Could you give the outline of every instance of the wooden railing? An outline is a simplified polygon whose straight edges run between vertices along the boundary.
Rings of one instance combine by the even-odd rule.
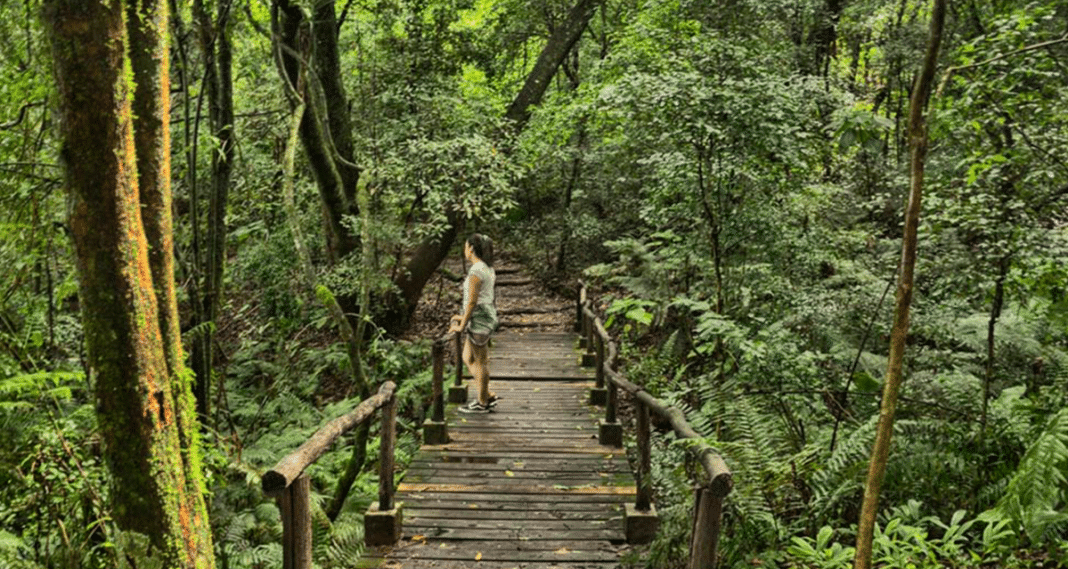
[[[434,341],[432,348],[433,374],[433,392],[431,404],[431,415],[423,424],[423,443],[429,445],[439,445],[449,443],[449,438],[445,416],[445,408],[444,375],[446,346],[452,345],[455,353],[454,382],[450,387],[448,393],[448,402],[461,404],[466,403],[468,395],[467,387],[463,383],[462,346],[462,334],[451,332]]]
[[[666,404],[625,378],[613,368],[619,350],[608,334],[589,299],[586,284],[579,281],[575,330],[582,334],[580,344],[586,351],[583,358],[584,364],[596,366],[596,386],[591,392],[591,403],[605,406],[605,419],[600,423],[599,436],[601,444],[622,447],[622,426],[617,418],[618,390],[622,389],[631,394],[634,405],[638,458],[636,475],[637,497],[633,508],[638,516],[652,509],[650,424],[649,413],[653,412],[669,423],[679,439],[700,440],[704,438],[689,425],[682,411]],[[687,447],[695,454],[708,478],[697,482],[690,552],[690,569],[704,569],[716,566],[718,544],[721,525],[723,500],[730,492],[733,485],[731,472],[719,454],[703,441]],[[638,536],[638,541],[645,537],[652,536]],[[632,508],[628,505],[628,516]]]
[[[310,480],[303,472],[327,451],[338,438],[370,418],[377,410],[382,409],[379,486],[379,498],[365,514],[365,542],[369,545],[384,545],[396,543],[401,534],[403,514],[394,500],[394,453],[396,438],[395,384],[387,381],[377,394],[360,403],[355,409],[322,427],[296,450],[282,459],[261,478],[262,491],[277,499],[283,522],[283,569],[310,569],[312,565],[312,535],[310,505]],[[444,357],[446,345],[453,344],[456,353],[455,380],[449,391],[449,402],[465,403],[467,398],[467,390],[462,378],[462,335],[451,332],[435,341],[432,348],[433,362],[433,394],[431,416],[424,424],[424,444],[446,444],[449,440],[444,414]]]
[[[365,539],[368,544],[395,543],[400,536],[401,514],[394,501],[394,451],[396,435],[395,383],[388,382],[381,386],[377,394],[360,403],[353,411],[335,419],[321,428],[297,449],[282,459],[261,478],[261,485],[264,492],[278,501],[283,523],[283,569],[310,569],[312,565],[312,532],[310,502],[310,481],[304,471],[327,451],[339,437],[370,418],[381,408],[379,495],[377,503],[372,504],[365,517]]]

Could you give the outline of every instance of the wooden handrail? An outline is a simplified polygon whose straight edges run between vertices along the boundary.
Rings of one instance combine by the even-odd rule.
[[[707,482],[699,483],[696,493],[693,533],[691,539],[690,569],[715,567],[722,514],[722,501],[730,492],[733,486],[732,474],[723,459],[687,421],[684,412],[665,403],[627,379],[613,368],[619,351],[595,311],[585,283],[580,280],[576,316],[581,318],[582,322],[576,323],[575,330],[584,334],[587,353],[593,349],[593,337],[596,337],[597,388],[603,388],[606,381],[608,388],[605,423],[615,423],[617,415],[616,387],[631,394],[636,404],[635,415],[638,425],[638,490],[636,509],[647,510],[651,507],[650,450],[648,412],[653,412],[669,423],[678,438],[699,441],[689,449],[696,455],[708,478]]]
[[[354,410],[333,420],[322,427],[297,449],[282,459],[270,470],[262,476],[261,485],[264,492],[271,496],[275,496],[295,481],[303,472],[308,467],[325,453],[336,439],[367,419],[394,397],[395,385],[392,381],[381,386],[377,394],[360,403]]]
[[[392,509],[395,488],[393,478],[393,461],[396,427],[395,386],[394,382],[387,382],[380,387],[377,394],[363,401],[352,411],[331,421],[322,427],[297,449],[282,459],[261,478],[261,487],[266,494],[276,497],[283,521],[283,569],[312,569],[312,537],[310,481],[304,471],[327,451],[339,437],[370,418],[377,410],[382,409],[382,436],[380,461],[379,506],[382,511]]]

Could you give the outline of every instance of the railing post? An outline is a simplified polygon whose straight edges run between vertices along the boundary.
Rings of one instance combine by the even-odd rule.
[[[604,339],[599,332],[594,335],[596,346],[596,354],[595,358],[596,374],[596,383],[594,388],[590,392],[589,403],[593,405],[606,405],[605,374],[605,350]],[[608,444],[603,442],[601,444]]]
[[[590,347],[589,340],[589,330],[590,322],[584,304],[580,311],[579,349],[587,349]]]
[[[617,414],[616,410],[617,402],[617,387],[614,381],[609,378],[607,391],[606,412],[605,419],[599,425],[599,443],[601,444],[618,448],[622,448],[623,444],[623,430],[622,425],[617,419]],[[590,394],[592,399],[593,392]],[[603,395],[604,390],[601,390]]]
[[[691,541],[691,552],[689,569],[698,569],[715,568],[718,563],[718,544],[722,518],[723,497],[718,495],[709,487],[699,487],[695,493],[695,508]]]
[[[382,407],[382,422],[380,435],[379,486],[379,498],[377,503],[373,503],[365,515],[365,542],[369,545],[393,545],[401,538],[403,517],[401,504],[394,504],[394,450],[396,439],[396,394],[392,394]]]
[[[639,475],[637,493],[636,508],[641,511],[648,511],[651,506],[651,434],[649,408],[639,401],[636,405],[637,426],[638,470]]]
[[[604,369],[605,363],[605,346],[604,339],[598,332],[595,336],[595,348],[596,358],[595,362],[596,366],[596,387],[601,389],[605,388],[605,373]]]
[[[577,284],[576,295],[576,316],[573,328],[574,332],[578,333],[582,331],[582,321],[583,317],[582,310],[583,302],[585,294],[585,286],[581,281]]]
[[[382,422],[380,438],[380,464],[379,497],[379,509],[383,511],[392,510],[394,505],[393,496],[395,488],[394,481],[394,450],[396,439],[396,397],[392,396],[382,407]]]
[[[610,381],[607,390],[607,395],[606,414],[605,421],[608,423],[617,423],[618,388],[615,383]]]
[[[425,421],[423,427],[423,443],[429,445],[438,445],[445,444],[449,441],[444,414],[444,378],[444,356],[445,348],[444,341],[440,339],[434,342],[432,346],[433,372],[433,389],[432,412],[431,418]]]
[[[312,535],[310,505],[310,480],[306,474],[302,474],[282,491],[282,495],[278,498],[283,526],[283,569],[312,569]]]
[[[467,402],[468,394],[467,388],[463,383],[463,332],[457,332],[454,337],[455,353],[454,385],[450,386],[448,399],[450,403],[463,404]]]
[[[647,543],[654,538],[658,525],[658,518],[651,501],[652,488],[651,467],[651,450],[649,409],[639,400],[635,398],[636,432],[638,450],[637,481],[637,497],[635,505],[627,504],[625,510],[625,530],[628,543]]]
[[[582,367],[593,367],[596,363],[596,358],[594,341],[595,333],[595,318],[590,309],[584,310],[585,334],[586,341],[584,346],[586,351],[583,355],[582,362]]]

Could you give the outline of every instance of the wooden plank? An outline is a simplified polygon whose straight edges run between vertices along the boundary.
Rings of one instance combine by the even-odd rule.
[[[510,522],[516,518],[517,514],[516,510],[508,509],[499,509],[493,510],[482,508],[478,509],[462,508],[419,508],[405,507],[405,513],[406,519],[418,519],[425,520],[441,518],[448,519],[465,519],[488,520],[500,520]],[[546,520],[557,520],[584,521],[595,520],[600,521],[621,520],[622,509],[614,505],[603,505],[603,507],[591,508],[575,511],[563,511],[550,509],[525,511],[521,514],[525,520],[535,521]]]
[[[401,561],[378,558],[365,558],[358,561],[355,569],[472,569],[471,560],[409,560]],[[571,569],[576,566],[565,567],[556,562],[545,561],[539,562],[519,561],[482,561],[477,562],[477,569]],[[582,561],[581,569],[617,569],[619,565],[618,561]]]
[[[625,538],[618,529],[576,530],[549,530],[539,529],[525,530],[518,521],[514,529],[465,529],[417,526],[406,523],[405,528],[406,535],[425,535],[429,538],[460,541],[497,541],[514,542],[518,540],[532,541],[541,540],[557,541],[562,540],[620,540]]]
[[[630,502],[629,497],[578,496],[566,497],[569,499],[552,501],[540,498],[534,502],[529,495],[520,500],[497,499],[491,500],[471,500],[467,498],[470,494],[449,494],[439,495],[443,498],[427,498],[425,494],[411,494],[404,497],[405,508],[421,509],[468,510],[479,512],[505,512],[514,517],[520,512],[534,513],[543,512],[557,513],[566,512],[596,512],[607,517],[623,512],[624,505]]]
[[[616,561],[621,548],[606,541],[558,540],[535,540],[508,542],[489,540],[468,540],[461,544],[447,544],[443,547],[440,541],[428,538],[412,540],[410,535],[405,534],[406,539],[392,549],[396,559],[461,559],[474,561],[476,552],[482,552],[482,562],[501,561],[550,561],[563,564],[590,561]]]
[[[418,481],[444,480],[448,479],[451,484],[454,479],[468,478],[475,481],[482,480],[502,479],[504,481],[519,481],[554,480],[571,479],[603,482],[607,484],[615,482],[620,475],[629,475],[629,471],[619,471],[609,472],[596,468],[591,468],[585,471],[531,470],[521,467],[503,466],[495,469],[478,469],[470,470],[423,468],[416,470],[410,470],[405,473],[404,481],[411,483]]]
[[[398,492],[410,493],[433,492],[503,494],[507,493],[523,495],[551,496],[556,495],[562,496],[579,495],[633,495],[637,493],[635,486],[607,487],[590,484],[562,485],[538,484],[519,485],[501,484],[487,484],[483,485],[463,484],[409,483],[405,482],[399,485]]]
[[[521,450],[481,449],[474,449],[457,446],[450,443],[449,445],[433,446],[426,446],[419,454],[420,458],[426,457],[431,460],[442,460],[442,456],[448,457],[447,460],[483,462],[496,461],[503,459],[531,459],[548,458],[569,459],[573,457],[548,454],[528,449]],[[614,460],[621,460],[625,455],[625,450],[611,447],[601,447],[594,449],[578,449],[571,452],[575,458],[588,458],[599,456],[607,457],[612,456]]]
[[[453,471],[464,472],[476,472],[481,470],[500,471],[505,469],[517,472],[585,472],[597,471],[604,472],[622,472],[631,473],[628,465],[622,461],[616,461],[589,459],[563,460],[513,460],[503,459],[493,464],[467,462],[413,461],[409,466],[408,472],[422,472],[431,470],[442,473]]]
[[[418,491],[406,492],[403,501],[407,503],[434,501],[461,501],[473,508],[485,507],[496,502],[541,504],[590,502],[597,503],[626,503],[631,496],[621,493],[603,494],[571,492],[542,493],[534,492],[518,492],[516,488],[474,488],[469,492],[446,488],[445,489],[420,487]],[[630,495],[636,492],[632,487]]]
[[[446,450],[485,451],[498,450],[504,447],[523,448],[527,452],[547,452],[599,454],[618,453],[623,450],[610,447],[597,447],[595,441],[568,442],[564,441],[551,441],[547,442],[533,437],[500,437],[493,440],[461,440],[438,446],[428,446],[428,448]]]
[[[622,527],[623,518],[599,519],[533,520],[525,518],[519,519],[481,519],[463,518],[456,516],[444,518],[429,518],[405,515],[405,531],[412,535],[422,533],[430,537],[437,537],[434,529],[454,529],[521,532],[536,531],[582,531],[599,532],[610,531],[619,532]],[[607,539],[616,539],[619,535],[612,535]],[[418,529],[427,529],[420,533]],[[487,540],[492,539],[487,533]],[[579,539],[576,535],[571,539]]]
[[[630,477],[621,478],[617,479],[613,477],[603,478],[595,476],[586,476],[578,477],[562,475],[547,476],[536,478],[505,477],[501,476],[484,477],[472,476],[423,478],[416,476],[406,477],[404,483],[412,487],[420,487],[431,486],[436,488],[458,486],[463,486],[469,491],[512,488],[517,489],[526,489],[532,487],[548,492],[563,487],[569,492],[575,489],[598,486],[605,483],[614,483],[618,486],[603,486],[608,489],[625,488],[634,488],[626,485],[631,483]],[[419,490],[414,488],[408,492]]]

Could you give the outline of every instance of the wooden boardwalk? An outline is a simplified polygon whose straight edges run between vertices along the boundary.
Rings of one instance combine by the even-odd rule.
[[[618,567],[624,540],[622,520],[624,503],[633,501],[636,490],[624,450],[600,445],[597,439],[600,410],[587,404],[589,388],[593,385],[593,369],[580,367],[581,353],[575,349],[576,335],[568,333],[526,332],[516,329],[499,333],[491,350],[491,387],[501,399],[496,412],[479,415],[462,415],[453,404],[446,410],[450,442],[444,445],[422,447],[398,487],[397,499],[404,508],[404,537],[396,547],[370,548],[361,566],[400,569],[581,569],[606,569]]]

